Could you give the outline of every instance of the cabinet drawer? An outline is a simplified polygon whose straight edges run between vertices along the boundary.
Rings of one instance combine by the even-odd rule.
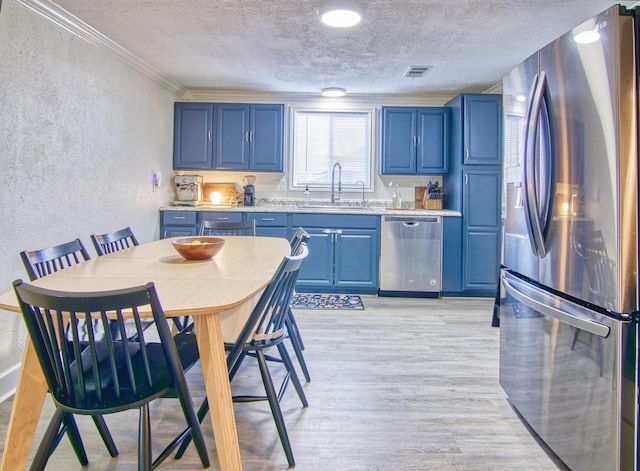
[[[242,222],[242,213],[228,212],[202,212],[199,220],[215,221],[226,222]]]
[[[279,226],[287,226],[287,213],[247,213],[247,221],[256,220],[256,227]]]
[[[326,214],[294,214],[292,216],[292,228],[303,227],[325,227],[330,228],[334,227],[339,228],[356,228],[354,229],[366,228],[377,229],[379,225],[379,221],[380,217],[375,215],[357,215],[335,214],[328,215]]]
[[[196,211],[162,211],[162,225],[196,225]]]

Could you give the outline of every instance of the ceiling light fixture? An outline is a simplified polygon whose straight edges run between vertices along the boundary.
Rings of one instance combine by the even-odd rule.
[[[325,97],[341,97],[345,95],[346,93],[346,89],[342,88],[334,87],[328,87],[330,88],[325,88],[321,90],[321,95]]]
[[[358,24],[361,20],[363,13],[361,6],[355,1],[351,0],[331,0],[325,2],[318,11],[321,21],[328,26],[343,28],[341,27],[349,27]]]

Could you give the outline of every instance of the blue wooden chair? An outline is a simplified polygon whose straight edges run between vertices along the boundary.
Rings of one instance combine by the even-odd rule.
[[[299,254],[285,257],[266,288],[237,338],[232,340],[225,339],[225,347],[227,351],[227,364],[231,383],[247,357],[256,357],[265,390],[265,395],[233,395],[234,402],[268,401],[289,466],[295,466],[294,458],[282,412],[279,403],[287,388],[289,382],[293,383],[295,389],[304,407],[308,406],[308,402],[284,342],[288,337],[287,329],[285,325],[291,297],[302,263],[308,254],[307,245],[301,244]],[[274,349],[278,351],[280,360],[286,371],[284,378],[277,391],[270,373],[267,352]],[[198,419],[202,422],[208,411],[208,403],[206,398],[198,411]],[[189,443],[187,438],[182,444],[175,457],[179,459]]]
[[[125,228],[114,232],[103,234],[93,234],[90,236],[95,249],[98,256],[101,256],[135,246],[140,244],[130,228],[129,226]]]
[[[138,471],[150,470],[160,464],[188,436],[194,440],[203,468],[210,465],[201,430],[183,372],[199,359],[195,335],[188,333],[172,337],[153,283],[125,289],[93,293],[52,291],[16,280],[13,285],[27,329],[56,409],[34,457],[30,470],[43,470],[66,430],[82,466],[89,463],[74,417],[75,413],[97,417],[136,408],[140,410],[138,456]],[[153,463],[151,456],[151,438],[149,402],[160,397],[178,397],[188,427],[184,433],[174,439]],[[152,334],[143,328],[139,313],[142,309],[153,313],[155,330]],[[125,318],[132,319],[136,326],[136,341],[127,340]],[[103,325],[104,336],[99,339],[93,333],[95,321]],[[116,323],[121,334],[118,340],[111,335],[110,323]],[[88,340],[81,340],[81,320],[88,329]]]

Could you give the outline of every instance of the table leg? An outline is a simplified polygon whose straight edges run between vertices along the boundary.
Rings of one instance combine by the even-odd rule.
[[[29,452],[38,423],[47,391],[47,385],[34,349],[30,341],[27,341],[25,347],[10,419],[2,459],[0,466],[0,471],[13,471],[25,468]]]
[[[229,470],[238,471],[242,469],[233,405],[219,317],[218,313],[193,316],[203,373],[213,427],[214,436],[221,470]]]

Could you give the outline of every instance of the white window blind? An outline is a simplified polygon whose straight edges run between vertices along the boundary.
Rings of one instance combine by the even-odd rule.
[[[343,188],[355,187],[356,182],[363,181],[366,188],[371,188],[371,161],[372,111],[334,111],[294,110],[292,184],[293,188],[303,188],[307,185],[312,188],[329,188],[331,184],[332,169],[337,162],[341,165],[342,181]]]

